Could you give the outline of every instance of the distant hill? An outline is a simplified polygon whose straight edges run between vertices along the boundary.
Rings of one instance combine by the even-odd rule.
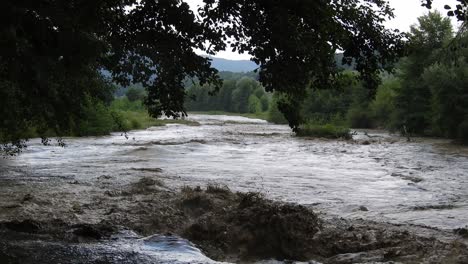
[[[221,58],[211,57],[212,61],[212,66],[218,70],[219,71],[241,72],[250,72],[258,68],[258,65],[251,61],[247,60],[230,60]]]
[[[211,57],[212,61],[212,66],[219,71],[236,72],[250,72],[258,68],[260,66],[249,60],[230,60],[221,58]],[[346,70],[353,70],[355,66],[353,62],[352,65],[342,65],[343,53],[336,53],[335,56],[335,61],[338,68]]]
[[[238,76],[247,76],[256,79],[258,78],[257,73],[252,72],[259,67],[256,63],[248,60],[232,60],[214,57],[210,57],[212,60],[212,66],[218,70],[222,79],[236,79],[241,78]],[[336,53],[335,56],[335,61],[338,67],[338,68],[346,70],[353,70],[355,66],[354,63],[351,66],[347,65],[342,65],[341,62],[343,57],[343,53]],[[116,92],[115,91],[116,96],[120,96],[124,95],[127,90],[127,88],[119,86]],[[111,73],[105,70],[101,70],[101,73],[106,77],[111,77]],[[187,80],[186,85],[187,87],[191,85],[191,81]]]

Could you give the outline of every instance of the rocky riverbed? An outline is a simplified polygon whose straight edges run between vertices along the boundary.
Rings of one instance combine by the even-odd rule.
[[[22,183],[30,185],[32,191],[22,196],[16,195],[7,200],[2,196],[2,217],[0,233],[0,263],[211,263],[216,261],[237,262],[251,262],[274,259],[279,260],[314,261],[321,263],[369,263],[394,261],[405,263],[466,263],[468,259],[467,241],[463,236],[435,229],[373,222],[364,220],[348,220],[321,216],[304,206],[271,201],[256,193],[235,193],[222,186],[209,186],[205,188],[185,188],[177,192],[166,188],[156,173],[153,177],[145,176],[123,185],[114,185],[111,178],[102,178],[87,184],[71,182],[61,179],[46,184],[57,188],[45,189],[38,183]]]

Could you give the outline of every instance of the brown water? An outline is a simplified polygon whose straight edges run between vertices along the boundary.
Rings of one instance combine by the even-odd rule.
[[[32,177],[68,177],[82,181],[104,175],[110,175],[123,178],[136,169],[150,169],[142,172],[151,173],[151,169],[162,168],[166,183],[170,186],[205,185],[210,182],[225,184],[235,190],[265,192],[269,197],[309,205],[328,214],[351,218],[363,218],[373,220],[424,225],[446,229],[462,227],[468,224],[468,152],[466,148],[454,147],[442,140],[420,139],[409,143],[404,139],[381,132],[370,131],[366,136],[361,130],[354,137],[357,141],[342,141],[295,138],[287,126],[269,124],[261,120],[227,116],[192,115],[190,119],[200,122],[202,126],[171,125],[130,132],[128,139],[117,133],[106,137],[72,138],[66,140],[68,147],[42,146],[38,140],[31,141],[30,145],[22,155],[0,161],[0,176],[13,178],[17,175]],[[361,144],[365,140],[373,141],[369,145]]]

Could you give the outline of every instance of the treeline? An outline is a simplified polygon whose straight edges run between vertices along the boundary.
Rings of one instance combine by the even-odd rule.
[[[187,83],[187,96],[189,97],[185,105],[189,112],[199,111],[206,112],[221,112],[245,114],[250,117],[262,118],[274,123],[283,124],[287,124],[287,121],[277,107],[278,95],[272,93],[266,92],[264,88],[257,80],[257,74],[253,72],[240,73],[228,72],[220,72],[220,76],[223,81],[222,86],[218,92],[214,93],[212,86],[201,86],[197,83]]]
[[[87,136],[106,135],[112,132],[118,132],[127,131],[135,129],[142,129],[154,126],[161,126],[170,123],[181,123],[189,125],[197,125],[198,123],[192,121],[184,120],[156,119],[149,115],[146,107],[143,102],[147,95],[145,90],[140,85],[133,85],[118,92],[125,94],[121,96],[117,96],[112,100],[107,103],[99,101],[95,101],[90,98],[86,101],[83,110],[82,116],[75,130],[71,131],[68,135],[79,136]]]
[[[330,89],[310,88],[309,93],[303,104],[302,111],[306,124],[332,124],[338,126],[348,126],[354,128],[383,128],[395,131],[399,131],[407,135],[437,136],[456,139],[460,142],[468,143],[468,49],[462,46],[455,46],[466,37],[462,36],[455,40],[450,20],[441,16],[439,12],[432,12],[427,15],[419,18],[419,24],[412,27],[409,35],[410,43],[409,55],[400,61],[395,74],[382,76],[383,82],[378,88],[374,98],[364,86],[357,80],[355,72],[344,72],[334,88]],[[453,56],[448,59],[448,54]]]
[[[98,136],[107,135],[112,132],[123,132],[135,129],[141,129],[153,126],[159,126],[175,122],[189,124],[196,123],[183,120],[167,120],[157,119],[150,117],[143,103],[146,93],[141,86],[136,85],[125,89],[119,89],[114,86],[115,91],[124,94],[121,96],[110,97],[104,100],[98,100],[90,96],[88,96],[84,99],[76,120],[70,125],[70,129],[61,134],[57,134],[52,130],[41,130],[41,127],[31,126],[28,130],[24,132],[26,137],[31,138],[42,136],[42,137],[69,136]]]
[[[300,109],[302,122],[298,134],[303,135],[314,134],[322,136],[329,134],[333,137],[344,137],[348,128],[381,128],[400,132],[406,135],[436,136],[456,139],[459,142],[468,143],[468,47],[458,44],[467,42],[468,36],[459,36],[455,39],[450,20],[437,12],[431,12],[418,19],[418,24],[411,27],[409,34],[409,44],[408,55],[400,60],[393,74],[381,73],[382,82],[373,95],[359,80],[358,73],[345,68],[331,87],[309,87]],[[225,80],[221,89],[215,96],[210,96],[210,87],[196,85],[189,85],[188,94],[195,100],[188,100],[186,106],[189,111],[209,111],[214,110],[239,113],[253,113],[262,112],[266,113],[270,122],[282,123],[286,121],[277,108],[277,101],[281,100],[281,95],[266,93],[261,85],[255,80],[256,76],[252,72],[249,76],[224,72],[221,77]]]
[[[349,128],[382,128],[410,135],[422,135],[452,138],[468,144],[468,48],[457,44],[468,37],[462,35],[455,39],[450,21],[434,11],[425,16],[419,18],[419,24],[412,27],[409,35],[410,45],[408,56],[401,59],[394,74],[382,74],[382,84],[376,89],[375,97],[359,80],[358,73],[348,69],[344,69],[331,87],[309,87],[300,108],[301,122],[299,135],[312,135],[336,137],[348,137]],[[255,72],[245,73],[221,72],[222,85],[218,93],[212,94],[213,88],[209,86],[201,86],[196,82],[185,80],[187,99],[185,104],[187,111],[220,111],[244,114],[249,113],[276,123],[287,123],[283,115],[278,109],[277,103],[282,100],[282,94],[268,93],[257,80]],[[105,95],[100,101],[90,96],[83,101],[78,120],[65,135],[83,136],[94,135],[105,135],[112,131],[122,131],[143,128],[153,125],[161,125],[161,121],[150,117],[143,103],[146,93],[141,86],[135,85],[129,88],[114,88],[114,98]],[[42,131],[34,131],[37,127],[32,127],[30,134],[25,136],[51,135]],[[447,59],[447,54],[453,55]]]
[[[223,84],[219,91],[215,94],[211,94],[213,88],[209,86],[200,86],[199,84],[195,83],[189,86],[187,92],[189,99],[186,104],[187,111],[221,111],[237,113],[259,113],[268,111],[271,98],[271,94],[266,93],[264,89],[256,79],[256,76],[253,72],[247,73],[220,72],[220,76],[223,80]]]

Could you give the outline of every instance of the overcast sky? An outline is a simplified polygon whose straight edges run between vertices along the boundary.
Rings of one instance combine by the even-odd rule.
[[[417,17],[421,16],[428,12],[426,8],[421,6],[421,0],[389,0],[390,4],[395,10],[395,19],[386,23],[387,27],[395,29],[399,29],[401,31],[409,31],[410,25],[417,23]],[[234,53],[229,51],[225,51],[215,55],[218,57],[230,59],[234,60],[249,59],[249,56],[246,54],[242,54]],[[443,8],[445,4],[449,4],[454,8],[457,2],[456,0],[434,0],[433,6],[433,10],[436,9],[441,11],[445,16],[446,12]],[[199,5],[204,1],[200,0],[183,0],[190,5],[193,10],[196,10],[197,5]],[[453,24],[456,29],[457,24],[454,19]]]

